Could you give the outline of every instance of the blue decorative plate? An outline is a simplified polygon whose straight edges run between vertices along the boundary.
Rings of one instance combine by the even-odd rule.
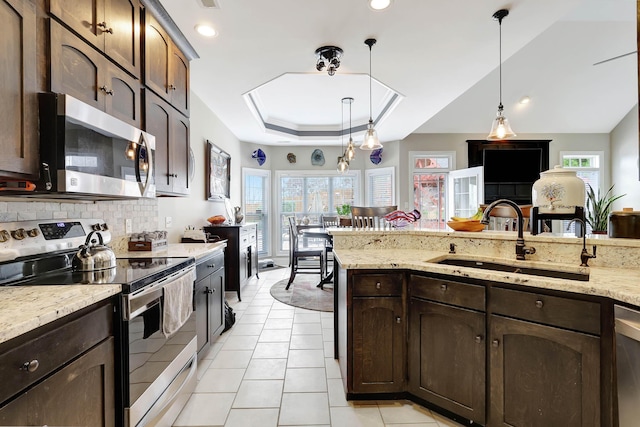
[[[264,164],[266,160],[266,155],[263,150],[259,149],[255,150],[254,150],[252,154],[252,158],[256,159],[258,163],[260,166]]]
[[[311,161],[312,165],[322,166],[325,162],[325,160],[323,152],[321,149],[315,149],[312,154],[311,157]]]
[[[370,155],[370,159],[372,163],[376,165],[380,163],[382,161],[382,157],[381,157],[383,150],[383,148],[378,148],[380,149],[373,150]]]

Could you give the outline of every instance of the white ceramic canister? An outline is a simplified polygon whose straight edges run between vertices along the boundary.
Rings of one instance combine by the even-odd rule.
[[[573,213],[576,207],[584,207],[585,201],[585,184],[583,180],[577,177],[575,170],[565,169],[559,166],[555,166],[554,168],[540,173],[540,179],[533,184],[532,193],[532,199],[533,205],[538,207],[540,213],[555,213],[559,214],[566,213]]]

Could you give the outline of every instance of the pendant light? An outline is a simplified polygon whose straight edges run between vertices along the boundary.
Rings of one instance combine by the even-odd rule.
[[[364,43],[369,47],[370,56],[369,61],[370,68],[369,72],[370,82],[369,88],[370,102],[370,116],[366,131],[364,137],[363,143],[360,145],[360,149],[370,151],[382,148],[383,147],[378,138],[377,133],[374,127],[372,116],[372,92],[371,55],[372,46],[376,43],[376,39],[369,38],[371,39],[366,39]]]
[[[349,98],[352,100],[349,103],[349,139],[347,148],[344,155],[349,162],[353,160],[355,157],[355,148],[354,143],[352,137],[352,124],[351,105],[354,101],[353,98]]]
[[[501,34],[501,27],[502,21],[509,13],[509,11],[505,9],[501,9],[493,14],[493,19],[499,21],[499,105],[496,117],[493,121],[490,133],[486,139],[489,140],[502,140],[515,137],[516,135],[511,128],[508,119],[503,115],[502,94],[502,72],[501,67],[502,63],[501,50],[502,41]]]
[[[341,137],[341,151],[342,155],[338,157],[337,170],[339,172],[342,174],[349,170],[349,164],[346,157],[346,153],[344,150],[344,132],[342,132]],[[341,111],[342,111],[341,118],[341,122],[344,115],[344,104],[347,103],[351,104],[353,102],[353,98],[344,97],[346,98],[342,98],[342,104]]]

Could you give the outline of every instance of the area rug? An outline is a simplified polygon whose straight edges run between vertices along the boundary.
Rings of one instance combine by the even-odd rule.
[[[294,281],[289,288],[289,290],[285,290],[289,278],[278,281],[271,287],[270,292],[275,299],[285,304],[312,310],[329,312],[333,312],[334,298],[333,287],[332,283],[325,284],[323,289],[318,288],[317,285],[319,280],[318,275],[297,275]]]

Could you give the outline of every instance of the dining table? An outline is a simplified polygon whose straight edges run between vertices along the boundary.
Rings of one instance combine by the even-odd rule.
[[[304,228],[300,229],[300,231],[304,237],[310,238],[314,238],[323,239],[332,247],[333,240],[332,235],[328,232],[326,228],[320,227],[312,227],[308,228]],[[321,279],[321,284],[332,283],[333,281],[333,268],[325,277]]]

